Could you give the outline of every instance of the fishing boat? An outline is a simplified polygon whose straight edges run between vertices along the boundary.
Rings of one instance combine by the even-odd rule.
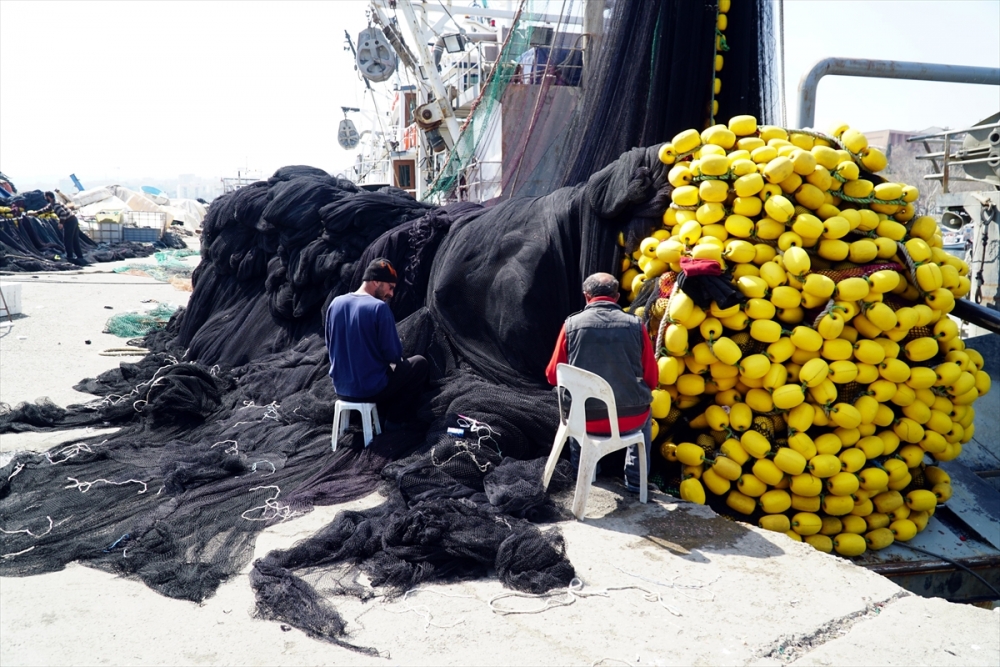
[[[960,231],[948,231],[943,234],[943,249],[951,251],[965,249],[965,242],[962,232]]]
[[[416,3],[409,0],[372,0],[369,7],[371,24],[348,42],[370,97],[372,111],[342,107],[345,115],[338,129],[338,142],[345,149],[358,151],[350,178],[365,188],[388,186],[400,187],[422,201],[484,201],[495,197],[546,192],[552,167],[564,159],[569,138],[566,120],[571,117],[581,96],[581,83],[588,64],[588,50],[604,23],[604,2],[522,3],[440,3]],[[372,127],[359,132],[350,115],[364,115]]]

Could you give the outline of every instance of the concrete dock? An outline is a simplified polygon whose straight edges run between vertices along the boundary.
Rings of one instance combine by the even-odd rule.
[[[850,560],[821,553],[781,535],[716,515],[712,510],[654,492],[645,506],[613,485],[600,484],[592,491],[586,521],[558,523],[581,585],[539,598],[514,594],[492,579],[419,588],[396,601],[337,599],[354,643],[379,649],[382,660],[313,640],[299,631],[251,617],[254,599],[245,571],[222,586],[216,595],[200,605],[162,597],[142,584],[75,564],[58,573],[0,580],[0,665],[186,665],[441,664],[734,665],[1000,665],[1000,610],[917,596]],[[123,345],[123,340],[101,333],[110,314],[149,308],[148,299],[183,306],[189,294],[150,279],[110,273],[111,265],[98,265],[81,272],[20,276],[24,314],[0,332],[0,401],[12,404],[46,395],[62,406],[90,398],[71,389],[76,382],[116,366],[122,359],[99,355],[102,350]],[[266,529],[257,540],[256,557],[311,535],[343,509],[371,507],[382,500],[375,494],[352,503],[315,509],[312,513]],[[19,449],[46,449],[81,432],[0,435],[0,462]]]

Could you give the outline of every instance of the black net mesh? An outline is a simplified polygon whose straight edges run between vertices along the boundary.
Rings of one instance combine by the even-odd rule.
[[[573,573],[557,533],[536,527],[562,515],[541,486],[541,471],[558,422],[556,398],[542,375],[561,322],[583,303],[578,289],[584,274],[616,265],[618,230],[660,217],[665,205],[664,170],[652,149],[635,149],[581,185],[542,197],[485,207],[463,204],[434,210],[394,191],[368,193],[308,169],[295,168],[222,198],[210,208],[190,305],[144,341],[151,354],[77,385],[101,399],[62,408],[45,401],[0,409],[0,431],[18,431],[112,424],[123,428],[106,439],[71,442],[44,454],[18,453],[0,471],[0,573],[16,576],[58,570],[73,561],[140,579],[166,596],[201,601],[247,564],[258,531],[323,504],[344,502],[381,488],[387,501],[371,511],[341,514],[327,529],[291,550],[269,554],[252,574],[261,617],[279,618],[316,636],[343,643],[343,623],[332,604],[312,586],[317,578],[344,567],[344,582],[363,572],[375,586],[397,593],[424,581],[496,574],[509,587],[536,592],[567,584]],[[432,367],[417,421],[362,445],[359,429],[351,427],[331,454],[332,389],[322,334],[324,305],[355,285],[360,263],[376,253],[392,256],[405,279],[401,299],[393,304],[406,355],[423,354]],[[557,489],[573,481],[561,466],[552,485]],[[363,587],[344,586],[342,591],[365,595]]]
[[[572,184],[544,196],[482,205],[427,206],[392,188],[371,194],[312,167],[295,166],[214,201],[203,226],[202,261],[194,273],[190,305],[143,341],[151,354],[77,385],[99,399],[63,408],[44,401],[0,408],[0,432],[114,425],[121,429],[107,438],[87,438],[40,453],[18,453],[0,468],[0,576],[21,576],[60,569],[73,561],[138,579],[167,596],[200,601],[248,564],[257,532],[320,505],[344,502],[380,490],[386,500],[372,510],[341,512],[329,526],[290,549],[273,552],[255,563],[251,577],[260,617],[286,621],[313,636],[349,646],[333,595],[371,596],[373,586],[392,596],[422,582],[494,574],[508,587],[536,593],[567,584],[574,574],[557,530],[538,527],[563,515],[541,487],[541,472],[558,424],[556,399],[543,372],[562,321],[582,306],[581,279],[596,271],[617,272],[619,234],[638,239],[663,216],[670,190],[655,148],[638,148],[705,120],[704,72],[694,66],[714,39],[714,4],[618,1],[581,118],[581,152],[549,182]],[[373,256],[389,256],[403,277],[392,306],[406,355],[426,356],[431,372],[415,422],[379,435],[365,448],[358,427],[351,426],[330,452],[334,395],[323,337],[323,314],[331,299],[358,286],[360,268]],[[571,487],[573,472],[560,463],[549,491]],[[615,95],[649,89],[646,104],[623,104]],[[634,71],[619,67],[630,50],[640,55]],[[748,73],[762,63],[746,45]],[[740,112],[759,113],[760,93]],[[756,36],[757,23],[741,28]]]
[[[63,232],[58,226],[58,221],[49,217],[0,215],[0,270],[10,272],[32,272],[78,270],[79,265],[67,260]],[[172,235],[166,236],[165,240],[152,245],[127,241],[110,245],[96,243],[80,231],[78,235],[81,250],[87,262],[108,262],[149,256],[167,247],[177,247],[178,240]]]
[[[633,147],[655,145],[669,140],[677,133],[688,128],[707,127],[711,109],[717,13],[716,0],[692,0],[684,3],[665,0],[614,0],[599,52],[587,79],[583,82],[584,94],[573,122],[574,154],[565,162],[561,182],[568,185],[580,183]],[[720,76],[723,81],[716,118],[726,119],[739,114],[752,114],[763,123],[777,123],[777,96],[773,82],[775,44],[771,19],[771,3],[758,0],[731,3],[725,37],[730,51],[724,52],[725,66]]]

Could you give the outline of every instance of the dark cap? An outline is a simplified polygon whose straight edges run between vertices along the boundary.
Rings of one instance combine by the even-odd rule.
[[[376,281],[396,284],[397,280],[397,272],[387,258],[376,258],[369,263],[363,275],[363,282]]]

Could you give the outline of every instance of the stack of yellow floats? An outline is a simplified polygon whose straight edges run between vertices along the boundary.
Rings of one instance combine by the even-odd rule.
[[[15,220],[16,221],[19,216],[15,214],[12,208],[7,206],[0,206],[0,218]],[[54,213],[49,212],[34,216],[42,220],[58,220],[58,216]]]
[[[954,459],[974,434],[974,401],[990,389],[981,355],[965,346],[948,312],[970,289],[967,264],[943,251],[939,227],[933,218],[914,216],[917,188],[872,176],[886,167],[886,157],[858,131],[842,125],[828,135],[759,125],[752,116],[737,116],[726,125],[682,132],[660,150],[661,161],[671,166],[672,202],[659,229],[623,261],[622,285],[656,341],[661,383],[653,397],[654,432],[666,434],[659,452],[681,466],[680,496],[702,504],[713,493],[739,514],[760,516],[759,524],[824,550],[852,557],[915,536],[951,492],[949,476],[932,463]],[[674,285],[682,257],[717,260],[747,301],[723,311],[714,301],[706,312]],[[697,433],[696,442],[674,442],[669,433],[682,413]]]

